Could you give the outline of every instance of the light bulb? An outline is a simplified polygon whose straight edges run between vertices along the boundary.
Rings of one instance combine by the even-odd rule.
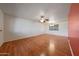
[[[40,22],[44,22],[44,19],[41,19]]]

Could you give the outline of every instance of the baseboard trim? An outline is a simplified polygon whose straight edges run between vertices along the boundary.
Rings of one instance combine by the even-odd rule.
[[[74,55],[70,42],[69,38],[67,41],[68,41],[69,46],[72,56],[74,56]]]
[[[2,46],[4,42],[0,44],[0,48]]]
[[[43,35],[41,34],[36,34],[36,35],[24,36],[26,37],[21,37],[14,39],[6,41],[3,43],[8,42],[18,40],[19,40],[27,38],[34,37],[39,35]]]

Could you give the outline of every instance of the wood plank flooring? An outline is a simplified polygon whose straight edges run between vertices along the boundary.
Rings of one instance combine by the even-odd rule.
[[[52,35],[44,34],[36,36],[33,37],[27,38],[26,38],[18,40],[8,42],[4,43],[0,49],[0,55],[4,55],[7,56],[5,55],[12,56],[71,56],[71,54],[67,39],[66,37]],[[2,53],[4,54],[1,54]]]

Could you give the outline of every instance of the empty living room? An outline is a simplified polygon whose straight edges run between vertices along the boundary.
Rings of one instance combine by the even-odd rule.
[[[79,27],[78,29],[79,23],[79,3],[0,3],[0,56],[79,56]]]

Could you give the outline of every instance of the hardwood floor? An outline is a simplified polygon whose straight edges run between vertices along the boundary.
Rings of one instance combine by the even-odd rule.
[[[53,35],[43,34],[44,35],[40,35],[33,37],[23,39],[12,41],[4,43],[0,49],[0,56],[2,52],[3,54],[2,55],[17,56],[44,56],[42,55],[49,56],[71,56],[71,54],[67,39],[66,37],[57,36]]]

